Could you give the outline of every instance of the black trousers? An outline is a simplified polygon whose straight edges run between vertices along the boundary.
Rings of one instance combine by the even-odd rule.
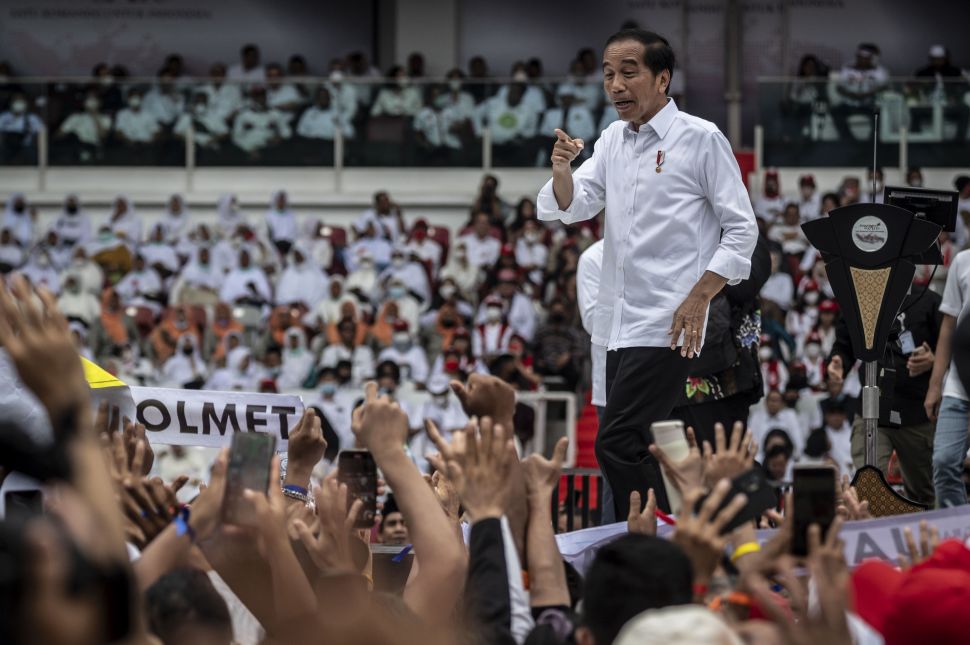
[[[628,517],[630,493],[635,490],[641,493],[641,499],[645,501],[647,488],[653,488],[660,508],[668,513],[670,509],[659,466],[647,449],[654,441],[650,428],[653,422],[671,419],[672,408],[678,402],[689,371],[690,360],[681,356],[680,352],[661,347],[630,347],[608,352],[606,370],[607,403],[595,445],[597,459],[613,493],[617,520]]]

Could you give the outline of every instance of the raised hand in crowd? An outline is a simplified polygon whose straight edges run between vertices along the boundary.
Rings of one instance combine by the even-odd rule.
[[[295,520],[294,526],[302,542],[313,562],[324,575],[342,574],[360,574],[354,563],[352,548],[353,541],[358,540],[354,533],[354,524],[363,507],[361,500],[350,500],[347,485],[337,482],[337,472],[332,472],[314,491],[314,498],[316,505],[316,522],[313,529],[302,520]]]
[[[647,499],[645,504],[642,504],[640,492],[632,491],[630,497],[630,508],[627,523],[628,532],[643,535],[655,536],[657,531],[656,516],[657,503],[653,488],[647,490]]]
[[[655,443],[650,445],[649,450],[658,461],[671,481],[683,494],[696,489],[701,489],[704,485],[705,460],[697,444],[693,428],[689,427],[686,430],[686,437],[689,447],[688,457],[676,463]]]
[[[495,376],[474,373],[470,375],[466,384],[456,381],[451,381],[451,387],[458,398],[466,414],[481,417],[488,416],[496,423],[512,431],[515,406],[515,391],[512,386]]]
[[[718,480],[725,478],[730,479],[752,468],[757,449],[752,437],[751,429],[745,431],[743,422],[738,421],[734,423],[729,441],[725,439],[725,428],[720,422],[714,425],[716,451],[712,451],[710,444],[706,440],[703,444],[704,470],[704,485],[710,489]]]
[[[552,458],[548,459],[535,452],[522,461],[522,466],[528,498],[527,563],[530,585],[530,603],[533,608],[568,606],[570,599],[563,562],[555,539],[552,511],[553,495],[557,484],[560,480],[568,446],[568,439],[564,437],[559,440],[554,448]]]
[[[513,462],[517,462],[514,446],[508,432],[500,425],[494,424],[489,417],[482,417],[479,426],[479,433],[466,437],[466,451],[463,460],[451,459],[446,462],[447,475],[454,484],[471,522],[487,518],[501,518],[504,514],[510,491],[510,480],[509,475]]]
[[[298,486],[303,489],[308,489],[313,468],[320,462],[326,451],[327,443],[323,436],[321,419],[316,416],[314,410],[308,408],[289,434],[287,449],[287,463],[284,484]]]
[[[869,502],[865,500],[860,501],[857,491],[850,483],[848,475],[843,475],[839,484],[839,491],[837,491],[837,512],[847,520],[863,520],[872,518],[869,508]]]
[[[938,527],[928,524],[925,520],[921,520],[918,525],[919,539],[918,547],[911,530],[908,526],[903,529],[904,540],[906,545],[906,553],[899,554],[898,561],[901,569],[906,570],[928,559],[939,545],[940,537]]]
[[[707,586],[725,550],[730,536],[722,531],[747,502],[747,496],[742,493],[735,495],[725,507],[719,510],[720,505],[724,501],[731,489],[731,481],[723,479],[716,484],[707,498],[696,508],[702,497],[702,490],[694,489],[684,494],[684,505],[671,540],[684,550],[692,564],[695,585]]]

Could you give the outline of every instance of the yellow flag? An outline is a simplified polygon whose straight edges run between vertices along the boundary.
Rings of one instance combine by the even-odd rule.
[[[94,363],[81,356],[85,376],[90,388],[97,389],[116,387],[126,387],[125,383]]]

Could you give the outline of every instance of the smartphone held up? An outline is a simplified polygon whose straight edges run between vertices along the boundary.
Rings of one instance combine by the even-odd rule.
[[[268,434],[251,432],[233,434],[226,478],[226,485],[222,508],[222,518],[225,523],[243,526],[249,526],[255,523],[254,511],[251,504],[244,498],[244,490],[251,490],[266,494],[270,483],[270,470],[276,443],[276,437]]]
[[[368,450],[344,450],[338,456],[338,482],[347,485],[349,495],[348,506],[355,500],[360,499],[363,507],[355,522],[354,527],[366,529],[374,525],[377,513],[378,476],[376,463]]]

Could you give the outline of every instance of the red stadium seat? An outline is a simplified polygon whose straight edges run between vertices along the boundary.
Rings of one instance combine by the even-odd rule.
[[[428,231],[428,237],[439,244],[442,250],[441,263],[442,268],[447,262],[451,241],[450,230],[446,227],[440,226],[442,227],[429,226]]]

